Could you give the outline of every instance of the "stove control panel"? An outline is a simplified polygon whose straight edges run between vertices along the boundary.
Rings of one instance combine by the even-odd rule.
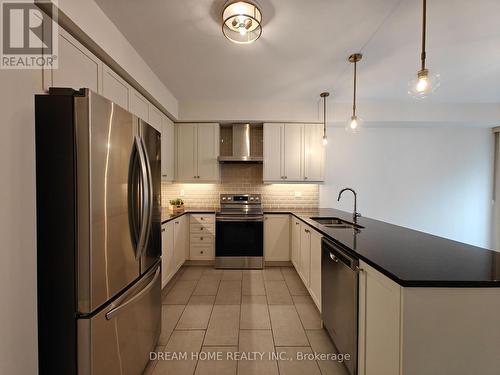
[[[220,203],[246,204],[260,204],[261,200],[261,195],[259,194],[235,194],[237,195],[229,194],[221,194],[220,197]]]

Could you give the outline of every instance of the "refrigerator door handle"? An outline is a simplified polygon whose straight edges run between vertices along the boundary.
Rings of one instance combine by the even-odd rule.
[[[139,238],[137,246],[136,255],[136,260],[142,255],[143,251],[146,246],[147,239],[147,235],[149,231],[148,226],[149,220],[148,220],[150,209],[149,176],[147,166],[147,159],[140,138],[136,135],[134,139],[138,154],[139,158],[141,174],[142,192],[142,199],[141,226]]]
[[[141,137],[140,141],[142,148],[142,153],[144,160],[144,166],[145,172],[143,176],[146,177],[144,191],[147,196],[147,202],[145,199],[144,210],[144,229],[145,233],[144,242],[140,252],[139,256],[142,256],[147,246],[150,235],[152,223],[153,203],[154,198],[153,193],[153,187],[151,167],[147,153],[147,149],[143,139]]]
[[[107,320],[110,320],[117,316],[129,306],[133,304],[139,300],[148,293],[148,292],[154,285],[160,275],[161,267],[157,267],[153,278],[144,288],[130,299],[129,299],[124,303],[120,304],[116,306],[105,315]]]

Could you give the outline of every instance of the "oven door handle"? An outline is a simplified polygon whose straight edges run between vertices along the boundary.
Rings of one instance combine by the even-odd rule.
[[[257,222],[262,221],[264,220],[264,216],[254,216],[250,217],[244,216],[227,216],[221,217],[223,216],[219,217],[216,217],[216,221],[219,222],[239,222],[246,221]]]

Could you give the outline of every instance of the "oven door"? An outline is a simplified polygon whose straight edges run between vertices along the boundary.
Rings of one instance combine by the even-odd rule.
[[[216,257],[263,257],[263,216],[253,217],[229,217],[218,217],[216,221]]]

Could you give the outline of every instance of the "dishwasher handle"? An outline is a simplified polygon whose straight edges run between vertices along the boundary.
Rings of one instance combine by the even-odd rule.
[[[359,264],[359,260],[351,255],[347,254],[342,248],[331,241],[324,238],[322,240],[322,247],[329,251],[330,258],[335,262],[338,263],[340,262],[349,268],[355,271],[360,271]]]

